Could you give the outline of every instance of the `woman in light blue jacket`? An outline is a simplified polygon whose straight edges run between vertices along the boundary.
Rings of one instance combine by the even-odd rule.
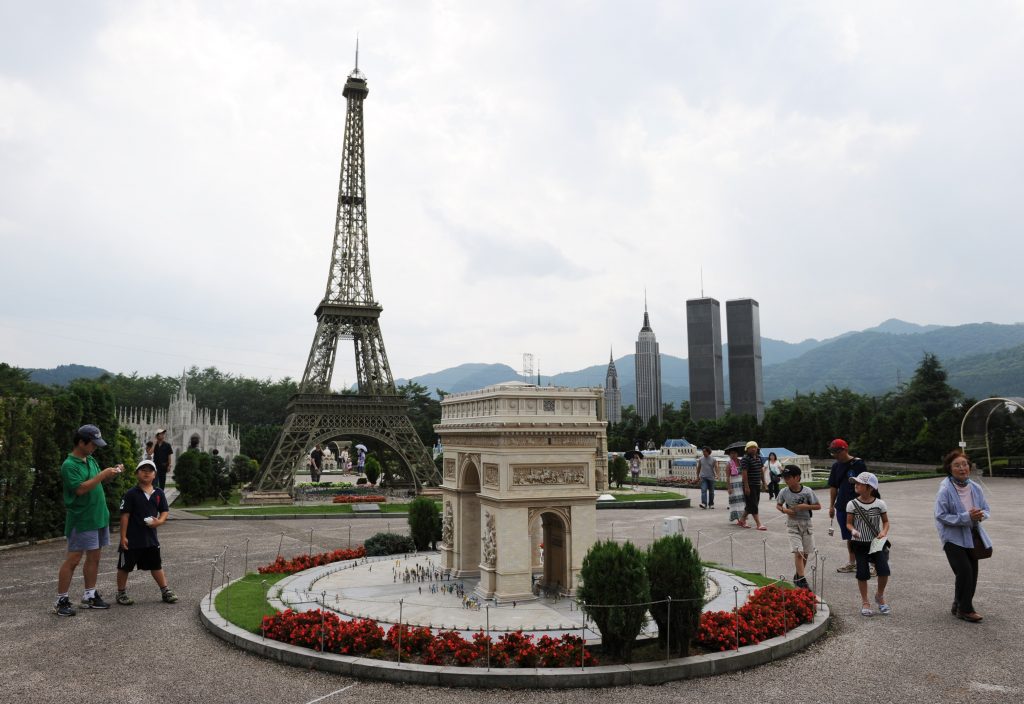
[[[978,559],[973,553],[977,537],[985,548],[992,548],[992,543],[981,524],[990,517],[990,507],[980,486],[970,480],[971,463],[963,449],[956,449],[946,455],[942,463],[949,476],[942,482],[937,495],[934,514],[939,537],[948,561],[955,575],[955,598],[951,610],[953,614],[962,620],[972,623],[979,623],[983,617],[974,610],[973,602],[978,576]]]

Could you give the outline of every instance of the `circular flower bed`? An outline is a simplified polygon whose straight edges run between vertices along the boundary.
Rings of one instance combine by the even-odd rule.
[[[772,585],[757,590],[737,612],[707,612],[702,615],[697,634],[694,640],[695,644],[709,651],[723,651],[760,643],[764,640],[783,635],[796,626],[813,620],[817,604],[816,596],[806,589],[785,589]]]
[[[351,549],[339,549],[334,551],[321,553],[314,555],[298,555],[290,559],[285,559],[279,556],[271,563],[258,568],[259,574],[276,573],[293,574],[310,568],[341,561],[356,559],[367,556],[363,546]]]

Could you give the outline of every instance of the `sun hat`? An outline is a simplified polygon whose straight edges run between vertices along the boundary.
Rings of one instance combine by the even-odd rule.
[[[872,472],[862,472],[849,480],[852,482],[867,485],[878,491],[879,482],[877,478]]]
[[[752,448],[756,448],[759,449],[759,444],[755,441],[751,440],[746,443],[744,447],[744,450],[748,450]]]

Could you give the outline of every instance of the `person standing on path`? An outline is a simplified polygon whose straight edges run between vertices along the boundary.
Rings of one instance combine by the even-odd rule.
[[[324,454],[320,444],[317,444],[314,449],[310,454],[311,463],[310,467],[311,473],[311,478],[314,483],[318,483],[320,479]]]
[[[977,584],[979,557],[975,549],[991,550],[992,542],[981,524],[990,517],[990,507],[980,486],[970,479],[971,461],[962,449],[956,449],[944,456],[943,465],[948,475],[940,485],[936,499],[934,514],[936,526],[943,549],[955,577],[954,599],[951,611],[955,616],[970,623],[979,623],[983,617],[974,609],[973,600]]]
[[[700,508],[714,509],[715,485],[717,478],[717,463],[715,458],[711,456],[711,448],[705,445],[702,449],[702,455],[697,461],[698,476],[700,481],[701,499]]]
[[[731,446],[725,449],[730,458],[727,470],[728,490],[729,522],[735,522],[738,526],[742,515],[745,502],[743,491],[743,480],[740,468],[738,446]]]
[[[830,519],[834,518],[839,525],[841,537],[846,542],[848,553],[848,563],[838,568],[837,573],[855,573],[857,568],[853,547],[850,542],[852,537],[847,527],[846,505],[856,496],[851,480],[862,472],[866,472],[867,468],[863,460],[850,455],[848,443],[839,437],[830,442],[828,450],[835,460],[831,468],[828,485],[830,491],[829,514]]]
[[[768,458],[767,464],[768,474],[768,494],[770,499],[777,498],[780,490],[779,485],[782,477],[783,467],[775,452],[770,452]]]
[[[177,597],[169,588],[162,564],[157,528],[165,523],[169,514],[169,506],[163,491],[154,485],[156,474],[155,464],[150,460],[143,460],[136,467],[137,485],[126,492],[120,503],[120,527],[116,602],[121,605],[129,606],[135,603],[127,594],[127,583],[130,572],[136,569],[149,570],[161,593],[163,603],[176,603]]]
[[[153,460],[157,469],[157,479],[156,486],[162,490],[166,490],[166,479],[172,467],[172,461],[173,449],[170,444],[165,441],[166,429],[159,429],[156,434],[155,439],[155,444],[153,450]]]
[[[83,576],[85,589],[81,604],[82,609],[109,609],[96,588],[97,577],[102,548],[109,545],[109,532],[110,516],[102,483],[120,474],[124,466],[118,465],[100,470],[98,462],[92,456],[96,449],[107,446],[96,425],[83,425],[76,432],[73,439],[74,446],[61,467],[63,498],[66,509],[65,534],[67,538],[67,553],[58,573],[57,599],[53,607],[53,613],[63,617],[74,616],[76,612],[70,601],[69,592],[74,573],[84,554]]]
[[[815,546],[811,522],[812,511],[821,510],[821,505],[813,490],[801,484],[801,468],[796,465],[786,465],[781,474],[787,486],[777,494],[777,509],[787,515],[787,530],[795,566],[794,585],[800,588],[810,589],[806,579],[805,570],[809,555],[814,552]]]
[[[743,489],[745,497],[745,503],[744,512],[738,524],[745,528],[749,527],[747,523],[748,516],[754,518],[757,530],[766,531],[767,527],[762,524],[759,517],[759,501],[761,489],[763,482],[764,464],[760,454],[760,450],[756,441],[748,441],[745,446],[745,454],[739,463],[743,480]]]
[[[868,597],[868,582],[871,576],[869,565],[874,564],[877,574],[877,588],[874,599],[881,614],[889,615],[892,611],[885,598],[885,591],[890,574],[888,559],[889,553],[887,537],[890,527],[886,503],[881,500],[876,476],[869,472],[862,472],[853,479],[856,497],[848,502],[846,509],[846,526],[851,535],[851,543],[856,561],[856,577],[862,602],[861,615],[870,617],[874,615]],[[875,543],[879,543],[883,546],[876,550]]]
[[[633,490],[637,486],[640,473],[641,461],[642,456],[637,445],[636,445],[633,453],[629,460],[630,466],[630,471],[632,486]]]

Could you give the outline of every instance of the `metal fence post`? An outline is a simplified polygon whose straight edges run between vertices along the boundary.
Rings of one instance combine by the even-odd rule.
[[[739,629],[738,622],[739,618],[738,609],[738,595],[739,587],[734,585],[734,612],[735,640],[737,652],[739,648]]]
[[[212,594],[213,590],[215,576],[216,570],[216,560],[211,560],[211,578],[210,583],[209,604],[210,610],[213,611],[214,607],[213,598]]]
[[[230,607],[230,597],[231,591],[228,587],[225,590],[225,599],[226,603],[225,608],[225,625],[228,625],[229,621]],[[227,575],[227,581],[230,582],[230,577],[231,576]]]
[[[267,601],[268,585],[266,580],[261,580],[261,586],[264,592],[264,596],[263,603],[261,603],[261,629],[262,639],[265,640],[265,624],[264,620],[266,616],[264,605]]]
[[[580,611],[582,615],[581,628],[581,670],[585,670],[585,634],[587,614],[585,610],[585,601],[580,601]]]
[[[403,614],[403,607],[404,599],[400,599],[399,602],[400,610],[398,624],[398,665],[400,666],[401,662],[402,650],[401,646],[403,625],[402,626]]]
[[[313,539],[313,535],[314,529],[312,528],[310,529],[309,546],[309,556],[311,557],[312,553]]]
[[[672,598],[669,594],[667,598],[667,617],[666,640],[666,660],[670,659],[671,647],[671,610]]]
[[[766,546],[767,538],[762,539],[763,546],[763,550],[764,570],[763,574],[767,577],[767,565]]]
[[[490,605],[487,605],[486,610],[486,629],[485,633],[486,639],[485,641],[486,645],[486,663],[487,671],[490,672],[490,636],[489,615]]]
[[[283,530],[280,535],[279,546],[277,553],[277,557],[279,560],[281,553],[282,546],[283,544],[283,540],[285,533]]]
[[[733,567],[735,566],[734,561],[734,554],[733,535],[731,534],[729,535],[730,553],[730,566]]]
[[[244,557],[243,576],[248,575],[248,569],[247,567],[248,563],[248,559],[249,545],[250,539],[246,538]]]

